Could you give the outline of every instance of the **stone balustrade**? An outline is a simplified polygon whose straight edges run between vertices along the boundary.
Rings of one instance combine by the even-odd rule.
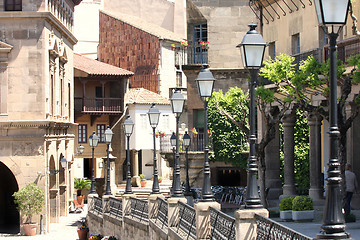
[[[265,209],[253,209],[239,210],[235,212],[235,218],[230,217],[220,211],[220,204],[216,202],[199,202],[194,204],[194,207],[187,205],[185,198],[169,198],[165,200],[163,195],[159,194],[151,195],[147,201],[138,199],[132,194],[125,194],[119,198],[105,196],[101,199],[93,195],[88,196],[89,208],[87,219],[87,223],[90,230],[90,234],[100,234],[110,236],[114,236],[118,239],[151,239],[155,240],[166,239],[171,240],[194,239],[224,239],[249,240],[256,239],[257,230],[255,215],[259,214],[267,218],[269,212]],[[102,207],[102,211],[99,211],[99,207]]]

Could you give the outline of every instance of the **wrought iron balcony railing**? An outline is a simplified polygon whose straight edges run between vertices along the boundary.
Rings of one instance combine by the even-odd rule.
[[[90,113],[122,113],[123,109],[123,99],[121,98],[79,98],[75,97],[75,112]]]
[[[337,56],[338,60],[340,60],[344,63],[346,63],[346,59],[347,59],[352,56],[356,55],[360,53],[360,39],[357,37],[354,38],[346,39],[337,43]],[[329,46],[325,46],[324,50],[325,54],[325,61],[329,59],[330,58],[329,53]]]

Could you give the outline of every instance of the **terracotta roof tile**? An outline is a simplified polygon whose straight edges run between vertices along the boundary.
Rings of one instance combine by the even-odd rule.
[[[76,53],[74,53],[74,68],[84,72],[90,75],[111,75],[126,76],[126,75],[130,76],[134,74],[133,72],[120,68],[92,59],[88,58]]]
[[[130,88],[127,93],[126,91],[125,98],[125,103],[132,104],[136,103],[139,104],[151,104],[153,103],[161,105],[168,105],[170,104],[170,100],[158,94],[143,88]]]

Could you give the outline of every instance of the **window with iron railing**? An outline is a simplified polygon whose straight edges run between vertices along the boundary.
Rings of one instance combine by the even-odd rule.
[[[193,26],[193,38],[191,51],[190,55],[188,50],[189,61],[188,62],[192,64],[199,64],[208,63],[208,49],[201,46],[200,42],[208,42],[208,39],[207,24],[198,24]]]

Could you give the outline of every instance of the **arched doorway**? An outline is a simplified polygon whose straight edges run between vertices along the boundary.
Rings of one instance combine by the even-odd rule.
[[[13,193],[19,190],[18,184],[15,177],[9,168],[4,164],[0,161],[0,233],[18,233],[20,230],[20,218],[18,210],[16,208],[13,197],[12,198]]]

